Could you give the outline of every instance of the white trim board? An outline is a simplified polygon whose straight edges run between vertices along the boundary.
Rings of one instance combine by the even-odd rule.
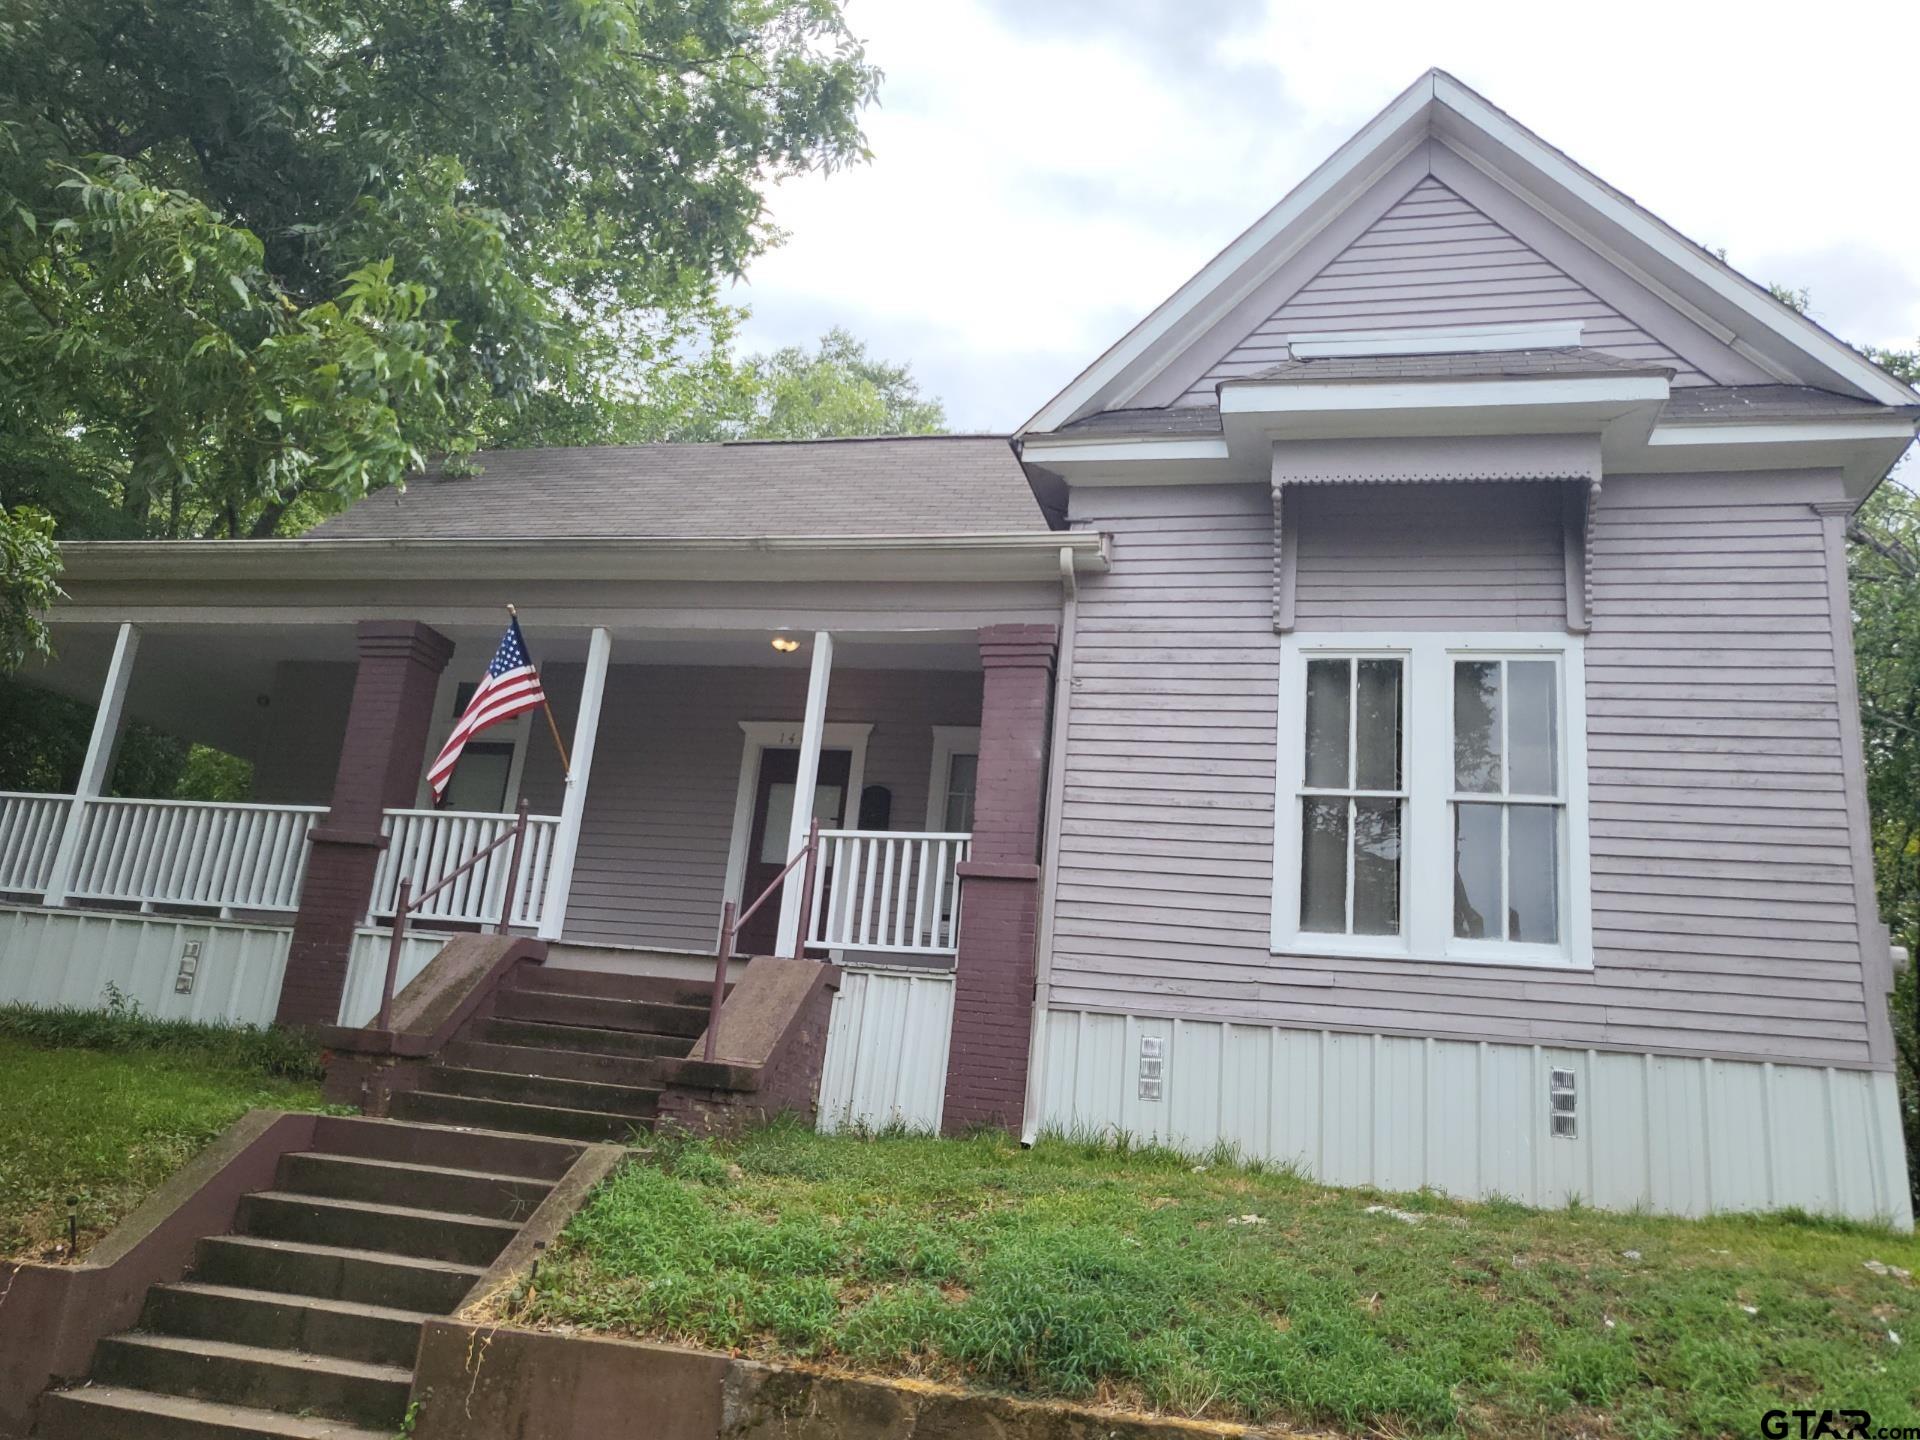
[[[1403,328],[1364,332],[1327,333],[1288,342],[1288,354],[1297,359],[1368,357],[1452,353],[1479,353],[1579,347],[1585,324],[1580,320],[1420,328]]]
[[[736,795],[723,897],[737,906],[743,902],[741,893],[760,757],[767,748],[798,748],[803,726],[801,721],[743,721],[738,722],[744,738]],[[822,749],[851,751],[847,804],[857,812],[858,798],[863,787],[868,743],[873,727],[872,723],[828,723],[824,726]]]

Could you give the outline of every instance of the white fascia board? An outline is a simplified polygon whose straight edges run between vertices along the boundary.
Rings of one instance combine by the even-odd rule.
[[[1607,469],[1619,473],[1742,471],[1790,468],[1839,469],[1847,495],[1862,498],[1889,473],[1914,440],[1914,421],[1871,416],[1859,421],[1742,422],[1726,424],[1693,423],[1656,426],[1643,446],[1608,458]]]
[[[586,537],[536,539],[329,539],[178,541],[75,541],[61,545],[66,580],[160,581],[465,579],[480,574],[547,579],[710,579],[722,575],[747,583],[758,580],[953,578],[987,580],[1058,578],[1060,551],[1071,551],[1076,569],[1084,573],[1108,569],[1104,537],[1084,532],[1043,531],[996,535],[645,539]]]
[[[1612,226],[1707,291],[1713,300],[1728,306],[1854,385],[1864,396],[1891,405],[1913,404],[1915,393],[1795,311],[1768,297],[1647,211],[1619,195],[1447,75],[1433,76],[1435,101],[1530,168],[1574,196]]]
[[[1323,224],[1344,198],[1363,189],[1425,138],[1424,117],[1435,96],[1431,71],[1418,80],[1178,290],[1110,348],[1015,432],[1017,436],[1054,430],[1104,402],[1104,408],[1118,408],[1158,372],[1140,376],[1127,395],[1107,396],[1102,393],[1158,345],[1170,359],[1186,336],[1198,334],[1226,313],[1317,232],[1316,213]],[[1299,227],[1293,244],[1273,254],[1262,254],[1289,230]],[[1415,129],[1420,132],[1410,138],[1402,132]]]
[[[1221,414],[1291,416],[1368,411],[1615,405],[1625,408],[1666,399],[1670,389],[1664,377],[1623,375],[1497,380],[1395,381],[1228,383],[1220,387]]]
[[[1915,423],[1888,418],[1875,417],[1859,421],[1827,420],[1823,421],[1747,422],[1727,424],[1691,423],[1656,426],[1647,443],[1653,447],[1684,447],[1790,443],[1797,444],[1843,443],[1886,441],[1905,443],[1914,439]]]
[[[1578,320],[1430,328],[1406,328],[1366,332],[1334,333],[1289,342],[1288,351],[1296,359],[1363,357],[1424,354],[1497,352],[1530,349],[1579,347],[1585,322]]]
[[[1063,441],[1032,437],[1023,445],[1023,459],[1048,466],[1151,462],[1156,463],[1225,461],[1231,457],[1226,439],[1213,437],[1120,439],[1100,441]]]

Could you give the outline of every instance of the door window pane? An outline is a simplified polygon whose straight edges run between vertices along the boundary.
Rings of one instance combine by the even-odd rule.
[[[447,784],[441,809],[503,813],[507,809],[506,790],[514,753],[514,744],[498,742],[470,742],[464,749]]]
[[[1507,736],[1510,753],[1508,787],[1509,793],[1531,795],[1558,795],[1556,665],[1548,660],[1511,660],[1506,663],[1506,681],[1510,706]]]
[[[956,753],[950,756],[944,820],[944,829],[951,832],[970,832],[972,828],[978,756],[974,754]]]
[[[1349,775],[1351,661],[1343,659],[1311,659],[1307,667],[1305,784],[1310,788],[1346,789]]]
[[[1322,933],[1345,933],[1349,802],[1343,798],[1306,798],[1303,803],[1301,899],[1301,930]]]
[[[1508,938],[1517,941],[1552,944],[1559,942],[1558,807],[1551,806],[1515,805],[1508,807],[1509,895]]]
[[[1454,664],[1454,740],[1455,788],[1460,792],[1497,793],[1502,789],[1502,722],[1501,665],[1499,661],[1464,661]]]
[[[1354,801],[1353,933],[1365,935],[1397,935],[1400,930],[1401,859],[1401,803],[1397,800],[1361,799]]]
[[[1355,788],[1366,790],[1397,790],[1401,788],[1402,662],[1396,658],[1368,658],[1359,660],[1357,674],[1357,722],[1355,726]]]
[[[765,825],[759,859],[764,864],[785,865],[790,857],[787,850],[796,782],[780,781],[769,785]],[[824,828],[831,828],[840,814],[845,788],[836,784],[822,784],[815,787],[813,815]]]
[[[1455,912],[1454,934],[1460,938],[1503,939],[1502,894],[1502,806],[1464,803],[1456,806],[1456,822],[1454,876]]]

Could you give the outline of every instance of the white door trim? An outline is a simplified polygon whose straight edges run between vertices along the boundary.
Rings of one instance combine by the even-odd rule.
[[[929,776],[925,829],[929,832],[946,831],[945,817],[951,758],[956,754],[979,754],[981,730],[979,726],[933,725],[932,730],[932,753]]]
[[[744,736],[723,898],[740,906],[758,769],[763,751],[768,748],[798,748],[804,724],[799,721],[739,721]],[[827,723],[824,727],[822,750],[848,750],[850,755],[847,810],[849,824],[856,823],[859,796],[863,786],[868,741],[873,727],[871,723]]]

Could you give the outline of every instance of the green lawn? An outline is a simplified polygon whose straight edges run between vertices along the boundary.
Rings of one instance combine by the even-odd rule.
[[[1868,1409],[1876,1425],[1920,1420],[1920,1295],[1912,1281],[1866,1263],[1920,1272],[1920,1242],[1869,1227],[1788,1217],[1692,1222],[1403,1196],[1390,1203],[1428,1217],[1417,1224],[1366,1209],[1381,1198],[1173,1154],[1050,1141],[1024,1152],[1007,1139],[826,1138],[783,1125],[731,1146],[665,1146],[614,1175],[576,1219],[515,1320],[597,1330],[1222,1420],[1289,1421],[1384,1435],[1756,1436],[1762,1411],[1787,1403]]]
[[[204,1144],[251,1108],[316,1109],[322,1101],[316,1080],[302,1076],[314,1060],[284,1042],[253,1032],[164,1025],[138,1018],[0,1008],[0,1257],[62,1258],[65,1252],[68,1196],[77,1199],[82,1253]]]

